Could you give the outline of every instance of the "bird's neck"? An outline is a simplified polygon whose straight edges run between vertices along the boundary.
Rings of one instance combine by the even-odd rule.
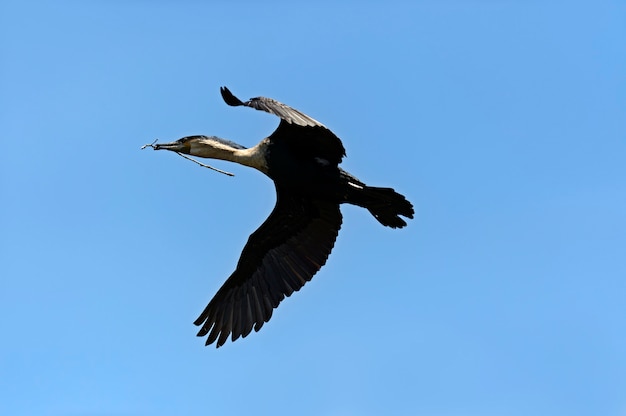
[[[236,148],[220,143],[214,141],[209,144],[192,146],[190,154],[201,157],[206,158],[218,159],[233,162],[254,168],[266,174],[268,173],[267,165],[265,156],[267,144],[265,139],[258,144],[250,148]]]

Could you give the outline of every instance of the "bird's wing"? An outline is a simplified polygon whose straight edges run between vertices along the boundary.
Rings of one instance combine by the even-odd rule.
[[[268,218],[250,237],[242,253],[236,269],[220,289],[199,317],[194,323],[202,327],[197,336],[208,335],[206,346],[217,340],[217,347],[223,345],[231,334],[233,341],[250,333],[253,327],[257,332],[271,317],[273,311],[285,297],[300,289],[325,263],[332,249],[342,222],[342,218],[338,204],[312,200],[279,192],[276,206]]]
[[[231,106],[244,106],[267,112],[280,117],[281,122],[276,130],[269,136],[271,140],[282,141],[286,145],[293,148],[294,152],[302,151],[309,155],[325,159],[337,165],[345,155],[345,149],[339,138],[330,130],[318,121],[295,109],[270,98],[264,97],[256,97],[244,102],[232,94],[228,88],[221,86],[220,91],[225,102]]]
[[[226,103],[231,106],[245,106],[270,113],[276,115],[289,124],[293,124],[304,127],[309,126],[309,127],[316,126],[327,128],[323,124],[299,111],[293,108],[279,102],[271,98],[261,97],[252,98],[245,102],[233,95],[229,89],[221,86],[220,91],[223,98]]]

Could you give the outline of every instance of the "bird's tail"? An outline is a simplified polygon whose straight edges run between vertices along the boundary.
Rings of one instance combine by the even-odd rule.
[[[414,209],[411,203],[402,195],[398,193],[392,188],[372,187],[366,185],[360,182],[355,183],[351,180],[349,183],[348,202],[366,208],[382,225],[394,228],[401,228],[407,225],[405,221],[401,216],[412,219],[414,215]]]

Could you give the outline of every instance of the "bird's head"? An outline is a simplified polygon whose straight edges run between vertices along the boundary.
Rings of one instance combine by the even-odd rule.
[[[150,145],[155,150],[168,150],[189,155],[208,158],[221,158],[219,155],[225,152],[232,152],[236,150],[245,149],[244,147],[231,141],[212,136],[196,135],[192,136],[187,136],[170,143],[158,143]]]
[[[215,168],[197,161],[184,155],[198,156],[197,157],[218,159],[230,161],[257,168],[267,174],[267,169],[263,155],[258,150],[258,146],[252,149],[247,149],[243,146],[228,140],[213,136],[194,135],[196,136],[187,136],[173,142],[165,143],[155,143],[147,144],[141,147],[142,150],[149,146],[155,150],[167,150],[172,151],[187,159],[191,160],[200,165],[233,177],[233,174]]]

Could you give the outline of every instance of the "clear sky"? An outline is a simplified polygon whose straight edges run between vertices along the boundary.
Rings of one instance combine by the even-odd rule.
[[[0,415],[243,415],[364,416],[377,415],[482,416],[626,415],[626,4],[621,1],[347,1],[343,2],[63,1],[47,2],[7,0],[0,4],[0,329]],[[202,168],[171,153],[139,149],[156,138],[166,142],[190,134],[213,134],[250,146],[273,131],[279,120],[267,114],[224,105],[218,93],[223,84],[242,98],[266,95],[298,108],[336,131],[349,153],[342,166],[368,184],[393,187],[413,201],[418,215],[404,230],[382,228],[364,209],[343,206],[344,224],[328,264],[299,292],[284,301],[261,331],[218,349],[205,346],[192,323],[232,270],[249,235],[267,217],[275,202],[272,182],[254,170],[219,161],[213,165],[236,173],[233,179]]]

